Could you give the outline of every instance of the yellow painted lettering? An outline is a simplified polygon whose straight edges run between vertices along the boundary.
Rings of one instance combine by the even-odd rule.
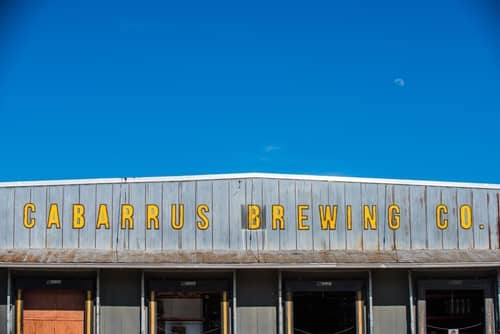
[[[460,225],[462,229],[470,229],[472,226],[473,222],[472,211],[472,207],[469,205],[465,204],[460,207]]]
[[[256,230],[260,228],[261,227],[260,206],[255,204],[251,204],[247,206],[248,214],[248,220],[247,225],[249,230]]]
[[[336,205],[328,206],[319,205],[319,210],[321,225],[321,229],[324,230],[328,229],[333,230],[337,229],[336,228],[337,217],[338,211],[338,206]]]
[[[134,216],[133,218],[134,213],[134,209],[133,205],[129,204],[122,204],[121,209],[121,229],[130,229],[134,229]]]
[[[400,209],[399,205],[395,204],[391,204],[388,208],[388,225],[390,229],[395,230],[399,229],[400,227]]]
[[[365,205],[363,206],[364,210],[364,229],[366,230],[370,229],[375,230],[377,229],[377,206],[372,204],[371,209],[369,205]]]
[[[436,225],[438,228],[439,229],[443,230],[447,228],[448,226],[448,219],[444,218],[444,214],[448,214],[448,210],[447,206],[443,204],[439,204],[436,208]]]
[[[298,205],[297,208],[297,220],[298,230],[309,230],[310,228],[310,226],[306,225],[304,225],[305,221],[307,221],[308,217],[305,213],[304,211],[307,210],[309,210],[309,205]]]
[[[184,224],[184,204],[179,204],[179,212],[178,217],[179,219],[177,221],[177,205],[172,203],[171,208],[171,225],[174,230],[180,230],[183,228]]]
[[[24,227],[30,229],[34,227],[36,223],[36,219],[31,216],[32,213],[36,212],[36,208],[35,204],[31,203],[27,203],[24,205],[23,216],[23,223]]]
[[[284,208],[282,205],[276,204],[278,205],[272,205],[272,227],[273,231],[278,229],[277,223],[279,222],[279,227],[280,231],[285,229],[284,220]]]
[[[352,207],[351,205],[347,205],[346,208],[346,226],[347,230],[352,230]]]
[[[107,206],[106,204],[99,204],[97,221],[96,224],[96,229],[100,229],[103,225],[105,229],[109,229],[110,227],[109,220],[109,216]]]
[[[198,217],[202,220],[198,221],[197,222],[197,227],[201,230],[207,230],[209,226],[209,220],[206,214],[208,211],[209,213],[209,209],[208,205],[204,204],[200,204],[202,205],[198,205],[197,209],[197,213]]]
[[[159,208],[157,205],[153,204],[147,204],[146,207],[146,228],[149,230],[153,229],[152,228],[152,223],[154,223],[154,228],[155,230],[159,230]]]
[[[73,213],[73,217],[72,224],[73,229],[82,229],[85,225],[85,209],[84,205],[80,204],[73,204],[72,208]]]
[[[61,228],[60,221],[58,206],[57,204],[53,203],[51,203],[49,208],[49,212],[47,222],[47,229],[53,228],[51,227],[54,226],[58,229],[60,229]]]

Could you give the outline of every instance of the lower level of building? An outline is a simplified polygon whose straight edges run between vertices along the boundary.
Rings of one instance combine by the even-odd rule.
[[[6,268],[0,270],[0,334],[258,334],[491,334],[499,332],[499,273],[497,268],[462,269],[458,268],[345,270],[325,269],[241,269],[235,270],[175,269],[88,269]]]

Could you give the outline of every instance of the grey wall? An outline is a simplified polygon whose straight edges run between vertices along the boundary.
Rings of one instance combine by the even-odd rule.
[[[140,272],[131,270],[101,270],[101,284],[100,288],[101,294],[101,315],[100,319],[101,333],[104,334],[118,333],[123,334],[136,334],[140,332]]]
[[[497,216],[499,216],[500,198],[498,190],[449,187],[429,185],[403,185],[350,182],[299,180],[271,178],[244,178],[236,179],[132,183],[55,185],[13,187],[0,185],[0,248],[103,249],[159,250],[352,250],[437,249],[499,249]],[[320,218],[320,204],[325,214],[325,207],[337,206],[337,217],[335,229],[323,229]],[[121,207],[125,204],[134,205],[134,229],[120,229]],[[158,205],[160,226],[158,230],[146,228],[146,204]],[[247,230],[248,205],[260,205],[261,229]],[[72,229],[73,204],[85,205],[85,226],[80,229]],[[172,227],[171,205],[177,205],[177,215],[180,204],[184,205],[184,226],[179,231]],[[283,205],[284,229],[272,229],[272,208],[274,204]],[[22,224],[25,203],[33,203],[37,209],[29,216],[36,219],[36,225],[28,229]],[[472,209],[473,223],[466,228],[459,223],[461,205],[467,205]],[[57,204],[61,227],[46,228],[51,204]],[[109,215],[109,229],[96,227],[100,204],[106,205]],[[389,228],[389,207],[392,203],[399,206],[400,227]],[[201,221],[197,208],[200,204],[209,207],[205,215],[209,221],[208,229],[200,229],[196,221]],[[441,203],[446,205],[447,214],[440,211],[439,216],[448,221],[447,228],[437,229],[436,208]],[[298,230],[298,207],[305,205],[303,212],[305,229]],[[349,209],[352,213],[352,227],[347,224]],[[367,224],[367,217],[377,221]]]
[[[373,286],[373,300],[374,334],[398,334],[409,333],[409,308],[408,310],[409,298],[407,271],[387,270],[376,270],[372,272]]]
[[[7,332],[7,318],[6,320],[7,314],[7,279],[7,271],[6,269],[2,269],[1,271],[0,269],[0,287],[2,287],[2,289],[0,289],[0,334],[6,334]]]
[[[237,272],[237,330],[238,334],[273,334],[277,332],[277,313],[278,307],[277,302],[278,276],[277,272],[249,270],[241,270]]]

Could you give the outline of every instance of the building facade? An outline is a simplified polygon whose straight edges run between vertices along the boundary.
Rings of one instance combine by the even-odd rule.
[[[195,334],[207,333],[234,334],[342,334],[380,334],[497,333],[499,328],[500,208],[500,185],[262,174],[231,174],[181,177],[0,183],[0,334],[74,334],[156,333]]]

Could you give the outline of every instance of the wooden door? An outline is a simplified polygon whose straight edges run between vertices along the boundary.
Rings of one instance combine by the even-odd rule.
[[[25,290],[24,295],[23,320],[23,334],[84,334],[84,307],[85,297],[83,291],[75,290],[53,289],[36,289],[32,290]]]

